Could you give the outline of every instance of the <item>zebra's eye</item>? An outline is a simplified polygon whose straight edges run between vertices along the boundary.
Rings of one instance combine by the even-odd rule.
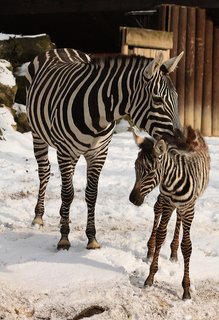
[[[162,97],[155,95],[153,95],[153,101],[154,103],[159,105],[162,104],[164,103],[162,102],[164,102]]]

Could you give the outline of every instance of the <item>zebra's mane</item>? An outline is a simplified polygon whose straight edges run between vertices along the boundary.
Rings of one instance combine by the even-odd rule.
[[[110,61],[122,61],[120,62],[130,61],[130,60],[134,62],[135,60],[136,64],[138,64],[142,65],[142,67],[146,65],[152,60],[154,59],[150,58],[147,58],[143,56],[139,55],[126,55],[119,54],[115,55],[97,56],[92,56],[91,54],[91,61],[89,62],[90,64],[99,65],[104,65],[110,63]]]

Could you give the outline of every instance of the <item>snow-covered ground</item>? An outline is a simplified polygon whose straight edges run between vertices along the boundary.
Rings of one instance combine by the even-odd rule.
[[[159,189],[154,190],[145,200],[144,204],[139,208],[132,205],[128,199],[135,180],[134,163],[138,150],[129,132],[115,134],[111,143],[108,156],[100,178],[96,214],[97,239],[102,246],[100,250],[90,251],[86,249],[87,240],[85,235],[86,217],[86,206],[84,198],[86,167],[83,157],[78,163],[74,178],[75,198],[71,208],[71,231],[70,235],[71,247],[68,251],[57,252],[56,247],[59,237],[60,175],[57,164],[55,151],[51,149],[50,156],[52,167],[52,175],[48,186],[46,198],[45,226],[40,229],[31,227],[38,188],[37,166],[34,158],[30,133],[23,135],[13,130],[10,125],[13,122],[6,109],[0,108],[0,127],[5,128],[4,135],[6,140],[0,141],[0,285],[0,319],[49,319],[53,320],[66,319],[76,320],[93,315],[92,320],[155,319],[182,320],[219,320],[219,138],[206,138],[209,145],[212,160],[209,186],[203,196],[197,201],[196,214],[192,227],[191,235],[193,246],[193,250],[190,267],[192,301],[181,301],[182,291],[181,285],[183,270],[183,260],[180,252],[178,263],[170,263],[169,258],[170,251],[169,246],[173,234],[175,214],[170,222],[166,241],[161,251],[159,267],[154,286],[150,288],[142,287],[149,270],[149,264],[145,261],[147,241],[152,227],[153,217],[153,208]]]

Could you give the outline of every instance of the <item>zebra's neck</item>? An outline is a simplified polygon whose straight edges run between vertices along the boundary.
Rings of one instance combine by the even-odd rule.
[[[106,123],[115,121],[127,115],[134,113],[134,109],[138,108],[138,100],[139,98],[138,93],[140,89],[144,88],[144,84],[142,83],[142,74],[145,67],[151,61],[146,58],[135,56],[120,56],[116,57],[100,59],[95,59],[89,64],[95,73],[99,83],[98,88],[98,100],[101,126],[107,125]]]

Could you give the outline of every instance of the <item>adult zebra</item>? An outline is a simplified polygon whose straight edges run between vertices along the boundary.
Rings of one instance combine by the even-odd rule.
[[[69,211],[74,195],[72,176],[79,157],[83,155],[87,162],[87,183],[85,194],[88,210],[86,233],[88,240],[87,248],[91,249],[100,248],[95,236],[95,207],[99,175],[104,164],[106,157],[109,143],[112,137],[115,121],[127,114],[138,127],[146,130],[153,136],[159,132],[173,134],[174,129],[180,126],[178,118],[177,97],[176,91],[168,75],[176,68],[182,54],[163,63],[163,56],[160,52],[154,60],[136,56],[122,56],[91,60],[87,54],[71,49],[55,49],[35,58],[33,62],[29,65],[26,77],[29,83],[27,94],[27,112],[33,136],[34,153],[38,164],[40,186],[33,224],[43,225],[44,203],[45,192],[50,173],[50,167],[48,159],[48,145],[57,149],[57,155],[62,181],[62,187],[61,194],[62,202],[60,210],[61,220],[61,238],[58,244],[57,249],[67,249],[71,246],[68,238],[69,230]]]
[[[203,192],[206,188],[209,180],[210,158],[207,145],[204,140],[199,131],[187,127],[184,134],[179,130],[176,131],[174,136],[156,141],[146,138],[144,139],[134,134],[136,142],[141,149],[135,164],[136,176],[136,181],[133,189],[130,195],[130,201],[139,207],[142,204],[145,196],[155,188],[159,183],[160,193],[154,208],[154,223],[152,232],[148,244],[148,258],[153,258],[150,268],[150,272],[144,284],[151,286],[153,283],[155,274],[158,269],[158,260],[161,247],[166,236],[168,223],[173,211],[176,209],[177,215],[177,221],[173,240],[171,244],[171,260],[177,260],[177,253],[179,241],[180,224],[183,228],[183,235],[181,245],[182,252],[184,260],[184,275],[182,285],[184,290],[183,299],[191,299],[190,292],[189,264],[192,248],[192,244],[190,238],[190,230],[194,214],[194,209],[196,200]]]

